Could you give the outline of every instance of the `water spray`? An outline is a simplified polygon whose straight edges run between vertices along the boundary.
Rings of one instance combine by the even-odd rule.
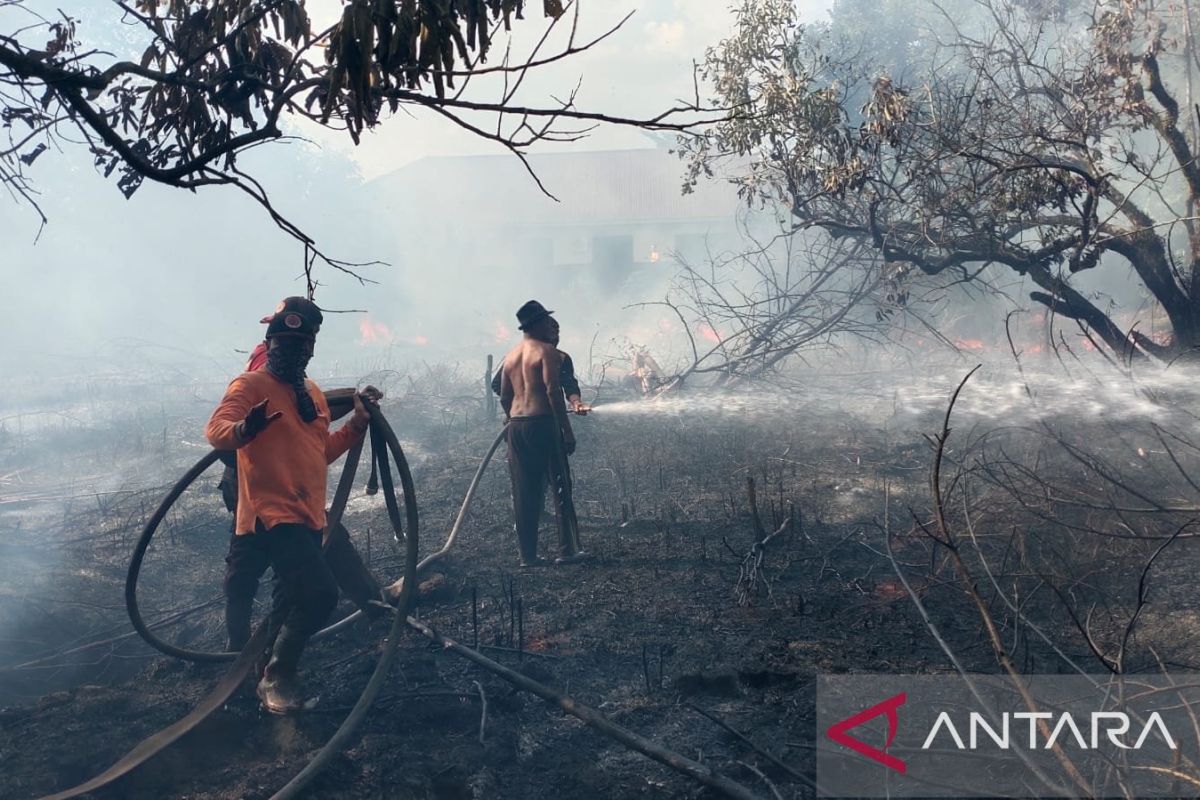
[[[1200,376],[1178,367],[1123,377],[1110,373],[1063,375],[1058,372],[1001,364],[987,366],[978,373],[956,407],[957,416],[978,421],[1008,424],[1060,419],[1160,420],[1167,416],[1191,416],[1191,424],[1200,427]],[[946,395],[962,376],[956,371],[930,374],[890,374],[862,375],[845,381],[799,380],[795,390],[780,390],[758,386],[729,389],[699,389],[651,398],[596,403],[588,412],[605,417],[693,416],[730,418],[752,423],[803,412],[816,406],[846,410],[858,416],[920,428],[928,415],[941,415]]]

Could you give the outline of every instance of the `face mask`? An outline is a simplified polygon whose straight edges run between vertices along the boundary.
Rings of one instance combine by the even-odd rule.
[[[299,413],[305,422],[312,422],[317,416],[315,405],[307,389],[305,382],[306,369],[311,356],[304,340],[295,337],[277,343],[267,351],[267,368],[275,377],[292,386],[295,392]]]

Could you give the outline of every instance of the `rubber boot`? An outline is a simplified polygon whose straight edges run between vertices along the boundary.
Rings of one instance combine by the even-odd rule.
[[[272,654],[264,669],[256,691],[257,695],[265,710],[271,713],[280,715],[297,713],[303,710],[305,702],[297,676],[297,668],[299,657],[304,645],[304,638],[290,635],[285,625],[280,632],[275,642]]]

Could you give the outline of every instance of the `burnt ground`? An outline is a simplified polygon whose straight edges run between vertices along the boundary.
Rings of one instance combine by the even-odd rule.
[[[801,773],[813,772],[815,674],[834,672],[932,672],[950,668],[881,553],[884,480],[896,506],[924,504],[928,450],[915,431],[889,433],[846,412],[819,406],[786,418],[761,420],[660,415],[591,418],[577,423],[576,493],[584,543],[596,558],[585,564],[519,571],[501,450],[483,485],[457,549],[425,577],[418,614],[436,629],[593,707],[634,731],[713,767],[769,797],[759,769],[784,797],[810,796],[809,789],[693,709],[694,705],[721,719]],[[201,418],[184,415],[136,448],[118,448],[100,433],[92,445],[20,447],[26,485],[70,467],[74,474],[119,475],[125,488],[91,497],[76,479],[57,505],[13,495],[0,508],[0,563],[4,569],[0,730],[0,797],[24,799],[68,787],[108,767],[143,737],[179,718],[215,683],[224,668],[162,658],[127,633],[122,595],[125,567],[139,526],[164,492],[162,475],[176,475],[203,450],[176,445]],[[605,737],[491,674],[409,632],[388,686],[346,752],[318,779],[311,796],[335,798],[707,797],[708,791]],[[249,686],[198,730],[97,797],[265,798],[285,784],[332,734],[365,685],[387,626],[363,624],[311,646],[303,662],[306,679],[322,696],[315,712],[285,720],[261,713]],[[228,529],[212,472],[188,494],[162,530],[145,564],[144,611],[152,620],[216,599]],[[384,406],[411,453],[418,486],[423,554],[439,547],[495,426],[464,419],[415,418],[403,404]],[[963,595],[932,582],[921,590],[939,624],[969,668],[994,672],[995,662]],[[398,561],[381,500],[357,490],[345,520],[376,573],[394,579]],[[768,545],[763,584],[747,606],[734,599],[740,565],[755,538],[746,498],[746,477],[755,478],[763,524],[773,530],[793,508],[796,525]],[[164,629],[166,639],[214,649],[220,641],[220,607],[213,604]],[[917,565],[928,557],[920,542],[908,538],[897,554]],[[554,539],[549,521],[542,528],[543,553]],[[64,655],[66,650],[100,640],[106,643]]]

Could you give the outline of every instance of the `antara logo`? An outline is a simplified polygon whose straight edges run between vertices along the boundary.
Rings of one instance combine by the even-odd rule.
[[[1081,750],[1099,749],[1102,731],[1107,741],[1119,749],[1140,749],[1155,730],[1170,749],[1177,750],[1178,746],[1158,712],[1151,713],[1146,719],[1134,744],[1130,745],[1123,738],[1130,732],[1131,722],[1129,715],[1123,712],[1094,712],[1090,713],[1089,737],[1085,737],[1083,731],[1069,712],[1056,715],[1050,712],[1005,712],[1000,715],[1000,723],[998,732],[979,712],[970,712],[968,720],[968,743],[965,743],[948,711],[939,714],[921,748],[928,750],[943,731],[958,750],[976,750],[980,748],[980,730],[984,733],[994,746],[1002,750],[1012,750],[1013,742],[1011,727],[1026,727],[1027,737],[1016,741],[1027,741],[1029,750],[1038,750],[1039,722],[1044,721],[1049,732],[1040,749],[1052,749],[1060,740],[1067,746],[1072,738]],[[985,741],[982,746],[991,746]]]
[[[902,692],[892,697],[838,722],[828,728],[827,735],[833,741],[902,774],[906,773],[906,765],[904,761],[887,753],[887,748],[891,746],[897,734],[899,722],[897,708],[907,702],[907,694]],[[888,724],[888,734],[883,750],[875,748],[848,734],[849,730],[882,715],[886,715]]]
[[[1005,712],[999,715],[999,726],[991,724],[980,712],[970,712],[964,727],[955,723],[949,712],[943,711],[936,718],[920,749],[929,750],[939,739],[959,750],[976,750],[994,747],[1000,750],[1011,750],[1027,742],[1029,750],[1052,749],[1056,744],[1067,745],[1073,743],[1084,750],[1101,748],[1102,740],[1122,750],[1139,750],[1155,733],[1171,750],[1179,750],[1178,745],[1158,712],[1150,713],[1140,724],[1140,732],[1132,745],[1127,741],[1134,722],[1125,712],[1091,712],[1082,727],[1071,713],[1033,712]],[[907,694],[902,692],[829,726],[826,734],[831,740],[903,775],[907,770],[906,762],[886,752],[893,743],[899,730],[898,708],[907,703]],[[879,716],[886,716],[888,727],[886,741],[882,749],[871,746],[848,732]],[[966,740],[960,732],[960,728],[967,731]]]

